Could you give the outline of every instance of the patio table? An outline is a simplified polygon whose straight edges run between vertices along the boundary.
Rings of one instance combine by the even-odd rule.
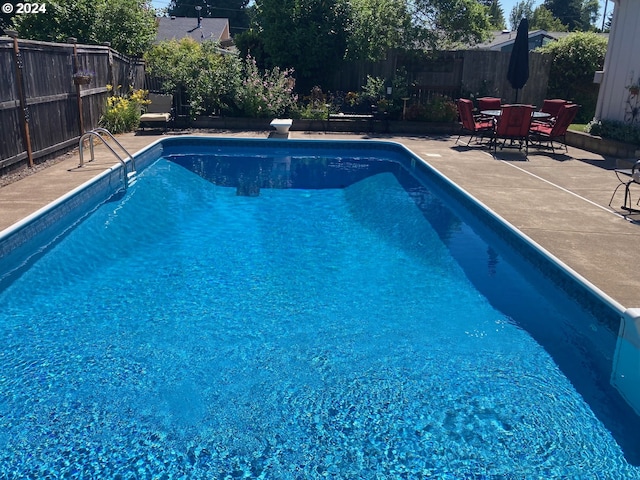
[[[495,117],[499,117],[501,114],[501,110],[482,110],[480,113],[483,115]],[[551,116],[549,113],[538,111],[534,111],[532,115],[533,119],[539,119],[548,118]]]

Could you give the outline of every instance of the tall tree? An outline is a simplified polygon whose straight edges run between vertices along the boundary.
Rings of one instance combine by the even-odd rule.
[[[509,22],[511,26],[511,30],[514,31],[516,30],[522,18],[531,19],[533,16],[534,0],[522,0],[515,5],[510,13],[509,18]]]
[[[490,23],[492,28],[496,30],[500,30],[505,29],[506,25],[503,8],[500,4],[499,0],[476,0],[481,4],[486,7],[489,18]]]
[[[486,8],[476,0],[255,0],[255,26],[241,38],[240,47],[242,51],[264,52],[264,58],[260,65],[266,67],[294,68],[298,91],[306,91],[315,85],[320,85],[338,69],[343,59],[379,59],[391,48],[420,49],[438,50],[457,44],[474,45],[487,39],[491,28]]]
[[[14,28],[13,27],[13,13],[11,13],[11,14],[0,11],[0,35],[4,35],[6,30]]]
[[[488,39],[490,34],[491,24],[485,7],[476,0],[412,0],[414,10],[413,14],[414,22],[419,28],[419,38],[425,46],[434,50],[449,48],[455,45],[472,45]]]
[[[608,14],[606,19],[604,23],[603,22],[603,27],[602,31],[605,32],[610,32],[613,18],[613,12],[612,12]]]
[[[588,29],[593,30],[597,29],[598,21],[600,17],[599,8],[599,0],[584,0],[582,7],[581,14],[582,22]]]
[[[118,0],[108,0],[100,12],[99,19],[94,28],[96,38],[111,42],[111,46],[116,50],[127,55],[140,56],[151,46],[156,37],[157,29],[154,12],[144,1]]]
[[[543,6],[552,13],[554,17],[558,18],[563,24],[567,25],[570,31],[583,30],[588,30],[588,24],[585,26],[583,22],[582,12],[583,0],[544,0]]]
[[[298,91],[308,91],[315,85],[320,84],[337,70],[345,54],[347,43],[347,30],[349,15],[349,8],[347,0],[256,0],[256,16],[260,37],[263,43],[267,67],[294,68]]]
[[[384,58],[388,50],[405,46],[412,41],[413,28],[410,15],[405,0],[350,0],[351,12],[348,30],[347,50],[345,55],[346,59],[379,60]]]
[[[228,18],[231,33],[238,33],[246,30],[249,26],[249,19],[248,8],[249,0],[171,0],[167,11],[169,15],[179,17],[198,17],[199,14],[202,18]]]
[[[30,15],[24,14],[14,17],[15,27],[22,38],[38,40],[64,42],[69,37],[75,37],[81,43],[94,43],[111,42],[111,46],[119,52],[135,56],[141,55],[152,43],[156,34],[155,14],[150,5],[150,0],[76,0],[72,2],[61,0],[47,0],[46,14]]]
[[[568,31],[568,27],[562,23],[559,19],[555,18],[551,12],[542,5],[534,10],[532,18],[530,22],[530,30],[540,29],[542,30],[560,32]]]
[[[506,28],[506,23],[503,9],[500,4],[499,0],[492,0],[490,3],[488,12],[490,20],[491,25],[494,29],[498,30],[502,30]]]

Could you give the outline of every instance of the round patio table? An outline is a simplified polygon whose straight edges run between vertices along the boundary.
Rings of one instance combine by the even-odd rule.
[[[501,114],[501,110],[482,110],[480,113],[483,115],[495,117],[499,117]],[[532,115],[533,118],[536,119],[548,118],[551,116],[549,113],[538,111],[534,111]]]

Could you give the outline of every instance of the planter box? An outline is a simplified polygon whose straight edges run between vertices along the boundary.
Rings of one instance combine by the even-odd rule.
[[[200,116],[191,122],[190,126],[196,128],[224,129],[235,130],[254,130],[275,131],[270,123],[274,118],[257,118],[235,117],[214,117]],[[294,119],[290,130],[305,131],[325,131],[326,120]]]
[[[567,145],[589,151],[593,153],[620,158],[637,158],[640,154],[640,146],[602,138],[597,136],[593,136],[587,133],[571,131],[567,131],[566,139]]]
[[[262,130],[269,131],[274,129],[270,125],[272,118],[255,118],[233,117],[218,117],[200,116],[191,122],[191,126],[195,128],[225,129],[234,130]]]
[[[290,131],[322,131],[339,132],[370,133],[413,134],[458,134],[461,126],[456,122],[448,122],[442,123],[428,122],[395,121],[361,118],[333,118],[329,121],[322,119],[294,119]],[[270,125],[272,118],[217,117],[201,116],[191,122],[191,127],[200,128],[239,130],[257,130],[272,131],[273,129]]]
[[[327,123],[326,119],[294,119],[292,124],[291,131],[326,131],[326,127]]]

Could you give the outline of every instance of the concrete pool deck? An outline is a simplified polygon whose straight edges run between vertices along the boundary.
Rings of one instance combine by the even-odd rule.
[[[294,131],[289,134],[289,138],[304,139],[374,139],[395,141],[401,143],[591,283],[625,307],[640,307],[640,267],[634,263],[635,241],[640,241],[640,214],[628,215],[621,209],[623,189],[619,190],[611,208],[608,204],[614,190],[619,183],[613,171],[617,160],[571,147],[567,153],[563,150],[554,155],[549,151],[530,148],[527,160],[517,149],[499,150],[495,153],[481,146],[463,146],[468,138],[462,137],[462,144],[455,145],[456,136],[419,136],[344,134]],[[0,232],[119,162],[106,148],[96,145],[96,159],[80,168],[78,152],[64,156],[55,164],[0,188]],[[146,135],[124,134],[116,137],[130,153],[134,153],[165,135]],[[268,137],[270,132],[235,131],[195,134],[224,137]]]

